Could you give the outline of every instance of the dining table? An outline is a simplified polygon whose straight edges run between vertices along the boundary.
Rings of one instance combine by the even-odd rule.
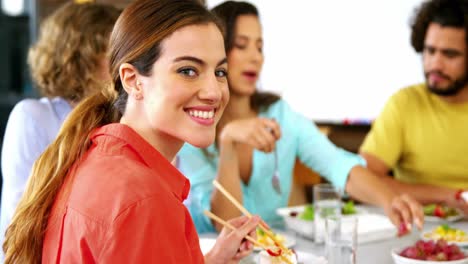
[[[417,241],[422,238],[422,233],[429,232],[438,226],[445,223],[451,227],[461,229],[468,233],[468,219],[464,218],[454,222],[440,221],[425,221],[423,229],[420,230],[415,227],[412,228],[411,232],[404,236],[398,237],[396,227],[394,231],[394,235],[388,235],[381,239],[376,239],[358,244],[356,250],[356,264],[390,264],[394,263],[391,255],[392,249],[401,248],[412,245]],[[325,256],[325,245],[322,243],[318,244],[311,239],[302,236],[290,230],[276,230],[288,237],[293,238],[295,242],[293,247],[296,252],[304,252],[318,256]],[[384,215],[383,210],[377,207],[368,205],[364,205],[363,208],[370,212]],[[256,258],[254,251],[253,255],[248,257],[240,262],[243,264],[251,264],[256,263],[257,256]],[[200,234],[200,238],[215,238],[217,234],[211,233],[207,233],[203,234]],[[305,264],[314,264],[312,263],[302,263]]]

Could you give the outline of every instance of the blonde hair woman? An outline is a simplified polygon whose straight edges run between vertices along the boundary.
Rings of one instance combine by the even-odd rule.
[[[73,107],[87,95],[98,89],[98,84],[106,80],[110,80],[106,57],[109,36],[120,11],[111,6],[92,4],[79,4],[67,3],[50,15],[41,26],[40,37],[37,43],[29,49],[28,61],[33,79],[43,97],[39,99],[25,99],[18,103],[11,112],[7,125],[3,142],[2,161],[3,186],[1,203],[0,238],[3,243],[5,231],[12,218],[20,198],[23,192],[34,162],[38,157],[55,138],[61,125]]]

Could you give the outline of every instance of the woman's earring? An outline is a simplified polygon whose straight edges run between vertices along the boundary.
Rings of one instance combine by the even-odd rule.
[[[142,98],[142,94],[138,92],[139,93],[134,93],[134,98],[137,100],[141,100]]]
[[[137,79],[136,84],[136,90],[138,90],[138,92],[134,92],[133,95],[134,93],[134,98],[137,100],[141,100],[142,98],[141,90],[140,92],[139,89],[141,85],[141,84]]]

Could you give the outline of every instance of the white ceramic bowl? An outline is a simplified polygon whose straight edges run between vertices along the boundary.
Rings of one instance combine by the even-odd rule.
[[[299,216],[305,209],[305,205],[298,206],[294,206],[290,207],[278,208],[276,211],[277,214],[283,217],[287,230],[293,230],[298,234],[305,237],[310,239],[314,239],[315,228],[313,220],[304,220],[299,218]],[[366,212],[362,207],[356,206],[357,213],[355,214],[349,215],[349,217],[353,217],[360,214],[365,214]],[[298,214],[295,216],[290,216],[291,212],[295,212]],[[393,228],[393,226],[390,227]]]
[[[259,254],[258,264],[279,264],[283,263],[279,258],[275,258],[270,256],[266,251],[262,250]],[[297,262],[297,257],[296,255],[292,255],[289,259],[293,264],[296,264]]]
[[[283,217],[287,229],[292,230],[301,235],[308,238],[313,239],[314,237],[314,221],[309,221],[301,219],[298,216],[304,211],[305,205],[300,205],[302,206],[298,206],[290,207],[280,208],[276,210],[277,214]],[[297,215],[294,217],[289,214],[296,211]]]
[[[465,258],[460,260],[444,261],[428,261],[422,260],[412,259],[399,255],[399,253],[406,247],[401,247],[403,248],[392,249],[391,254],[395,264],[468,264],[468,257]],[[468,253],[467,251],[463,250],[466,256]]]

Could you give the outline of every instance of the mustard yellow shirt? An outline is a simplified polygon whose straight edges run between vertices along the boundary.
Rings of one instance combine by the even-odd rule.
[[[402,181],[410,183],[422,183],[457,188],[468,188],[468,103],[456,104],[446,102],[439,97],[429,92],[424,84],[419,84],[401,90],[392,96],[377,119],[373,123],[372,128],[361,147],[361,151],[372,154],[384,161],[387,166],[394,169],[395,177]]]

